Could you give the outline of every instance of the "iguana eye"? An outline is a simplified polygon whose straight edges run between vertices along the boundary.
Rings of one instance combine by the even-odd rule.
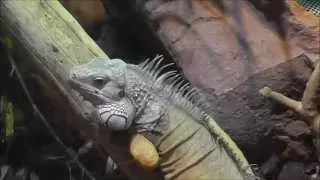
[[[99,76],[101,77],[95,77],[94,81],[93,79],[94,86],[99,87],[100,87],[104,86],[107,80],[106,79],[106,78]]]

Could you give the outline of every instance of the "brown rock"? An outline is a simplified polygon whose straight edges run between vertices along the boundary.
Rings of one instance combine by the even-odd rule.
[[[282,167],[281,171],[278,176],[277,180],[307,180],[307,175],[305,175],[304,170],[305,168],[303,163],[297,162],[292,161],[287,163]]]
[[[290,141],[287,146],[285,150],[282,154],[283,157],[293,160],[304,160],[309,158],[311,153],[311,150],[306,147],[302,142],[294,141]]]
[[[285,129],[284,129],[286,134],[290,136],[291,137],[297,138],[304,135],[311,135],[311,131],[306,123],[302,121],[296,121],[292,122],[286,125]]]
[[[273,178],[272,177],[275,173],[279,167],[279,165],[280,159],[278,155],[274,154],[267,160],[267,161],[263,163],[260,170],[262,175],[264,176],[262,177],[265,177],[269,179]]]
[[[102,23],[102,22],[106,20],[107,16],[101,0],[64,0],[64,3],[67,8],[80,23],[80,24],[86,28],[95,26]]]
[[[279,27],[274,23],[268,20],[270,14],[275,13],[270,6],[268,16],[263,17],[258,9],[247,1],[242,0],[236,1],[227,0],[221,1],[221,8],[210,1],[192,1],[192,9],[188,8],[188,3],[181,3],[184,1],[166,1],[152,0],[147,2],[145,7],[149,12],[149,17],[159,25],[155,31],[163,43],[170,52],[177,62],[183,69],[184,73],[191,82],[205,89],[214,89],[217,95],[224,93],[234,88],[243,82],[252,75],[290,59],[303,53],[313,58],[320,53],[319,48],[320,39],[316,31],[320,28],[320,23],[315,18],[306,20],[305,14],[301,13],[291,6],[295,2],[292,0],[284,2],[283,12],[278,13],[279,19],[283,19],[281,26],[283,35],[278,32]],[[284,10],[289,9],[289,12]]]

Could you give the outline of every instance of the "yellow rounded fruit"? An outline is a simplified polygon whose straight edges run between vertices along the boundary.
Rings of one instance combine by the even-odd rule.
[[[146,138],[142,135],[138,134],[134,134],[132,138],[130,144],[130,152],[133,157],[143,168],[148,169],[154,169],[158,166],[159,162],[159,156],[157,151],[154,145]]]

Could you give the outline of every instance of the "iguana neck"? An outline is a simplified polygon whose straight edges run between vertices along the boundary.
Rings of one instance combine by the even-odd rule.
[[[191,87],[191,85],[184,81],[181,75],[174,71],[167,72],[160,75],[161,69],[157,69],[156,65],[151,63],[146,65],[136,65],[128,64],[126,68],[126,81],[125,94],[135,107],[137,110],[135,124],[133,127],[136,131],[141,132],[146,131],[154,133],[161,133],[165,122],[161,122],[161,117],[166,115],[166,108],[170,106],[171,107],[179,108],[187,114],[200,121],[207,114],[191,101],[194,96],[198,95],[196,89]],[[198,104],[201,104],[200,100]]]
[[[133,65],[128,65],[126,76],[126,82],[125,93],[127,97],[136,108],[136,114],[134,123],[132,127],[134,131],[141,132],[149,132],[155,134],[161,133],[161,130],[156,127],[160,123],[161,117],[164,113],[164,108],[165,102],[152,92],[148,84],[139,76],[139,72],[137,72],[137,66]]]

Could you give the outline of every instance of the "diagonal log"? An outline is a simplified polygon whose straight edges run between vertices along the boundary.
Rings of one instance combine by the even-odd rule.
[[[31,95],[35,97],[39,93],[45,94],[49,98],[49,102],[45,106],[49,107],[58,115],[61,122],[49,122],[52,123],[62,123],[66,122],[67,128],[73,128],[82,135],[84,139],[92,139],[94,135],[94,127],[90,126],[91,121],[87,116],[80,100],[73,95],[71,90],[67,84],[69,69],[77,65],[85,63],[96,57],[108,57],[84,31],[77,22],[61,5],[57,0],[43,1],[45,0],[32,0],[28,1],[14,0],[0,0],[0,28],[1,38],[9,39],[12,45],[11,50],[17,65],[17,67],[28,84],[35,82],[39,85],[39,89]],[[146,171],[132,162],[132,158],[129,153],[128,142],[128,137],[110,137],[107,131],[102,131],[99,135],[97,141],[111,156],[119,165],[122,170],[132,179],[158,179],[160,176],[154,172]],[[124,142],[118,145],[111,143],[115,141]]]

